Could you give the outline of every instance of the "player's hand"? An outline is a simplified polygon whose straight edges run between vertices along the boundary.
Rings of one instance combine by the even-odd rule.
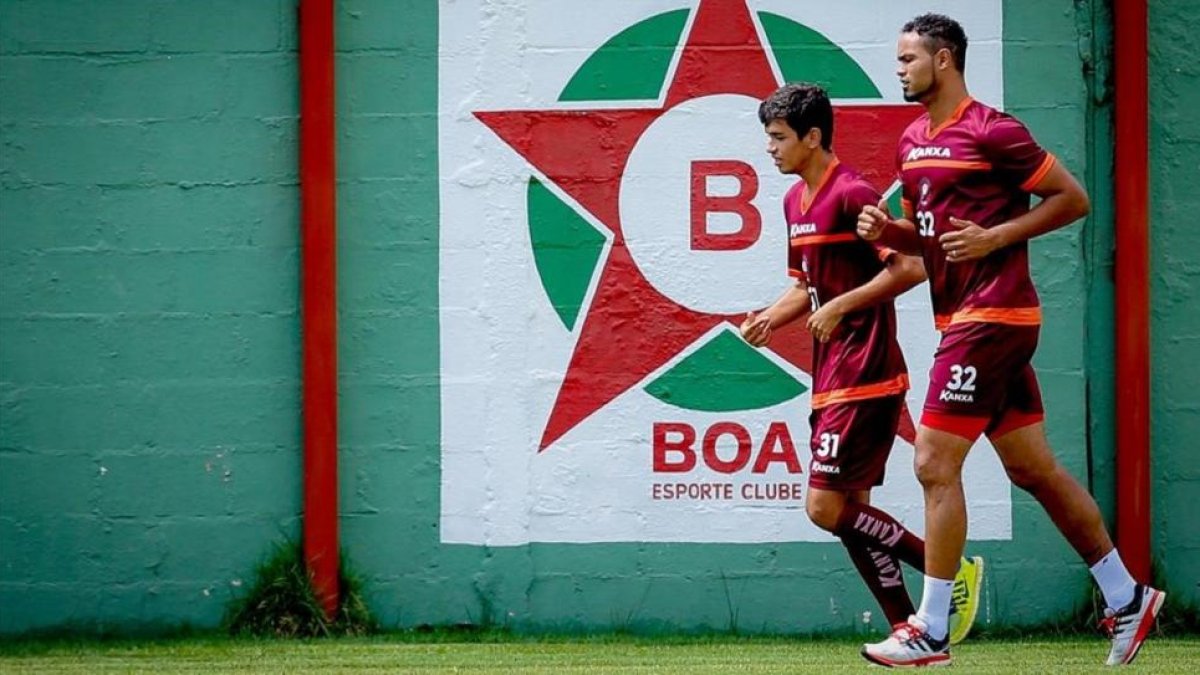
[[[999,247],[992,232],[971,221],[950,217],[948,221],[958,229],[944,234],[939,237],[939,241],[948,261],[955,263],[981,259]]]
[[[838,309],[837,303],[831,301],[820,307],[815,313],[811,314],[807,322],[807,327],[811,335],[820,342],[828,342],[839,325],[845,314]]]
[[[860,237],[867,241],[876,241],[882,236],[884,230],[892,221],[888,208],[886,199],[881,199],[877,206],[864,206],[858,218],[857,232]]]
[[[751,311],[747,315],[740,328],[742,337],[751,345],[757,347],[761,347],[767,344],[770,340],[772,334],[771,323],[771,317],[766,313],[761,314]]]

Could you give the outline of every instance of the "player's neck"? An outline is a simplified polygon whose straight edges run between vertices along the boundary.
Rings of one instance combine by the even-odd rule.
[[[930,128],[936,128],[950,118],[962,103],[969,95],[964,83],[958,82],[944,84],[943,87],[933,99],[926,103],[926,107],[930,120]]]
[[[822,149],[818,149],[806,167],[800,173],[801,177],[805,183],[810,194],[819,187],[821,181],[830,165],[836,161],[835,155]]]

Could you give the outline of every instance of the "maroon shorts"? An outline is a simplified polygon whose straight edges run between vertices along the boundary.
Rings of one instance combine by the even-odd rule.
[[[984,433],[993,438],[1044,419],[1044,411],[1038,382],[1030,362],[1037,346],[1039,327],[977,322],[953,325],[943,334],[930,373],[930,381],[921,421],[922,425],[973,440]]]
[[[812,460],[810,464],[809,485],[814,488],[841,491],[870,489],[883,483],[887,460],[896,437],[903,400],[902,394],[830,405],[812,411],[810,418]]]

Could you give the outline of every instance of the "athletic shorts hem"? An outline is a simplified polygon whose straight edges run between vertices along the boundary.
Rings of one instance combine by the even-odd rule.
[[[1044,412],[1027,412],[1009,411],[999,422],[994,429],[987,430],[987,436],[992,439],[1001,437],[1013,431],[1044,421],[1045,417]]]
[[[972,442],[983,434],[990,421],[988,417],[959,415],[926,409],[922,414],[920,422],[921,426],[958,436]]]
[[[834,492],[847,492],[863,490],[871,490],[882,485],[884,481],[882,479],[873,482],[871,481],[850,484],[836,481],[830,481],[811,473],[808,483],[808,487],[818,489]]]

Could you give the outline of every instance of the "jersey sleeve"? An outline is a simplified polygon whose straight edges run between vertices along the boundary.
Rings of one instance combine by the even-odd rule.
[[[890,258],[898,254],[898,251],[876,241],[871,243],[877,256],[880,261],[886,264]]]
[[[843,208],[844,220],[852,232],[857,232],[857,219],[863,208],[868,205],[876,206],[882,198],[880,193],[866,180],[861,178],[853,183],[843,194]],[[871,246],[880,261],[884,263],[897,252],[878,241],[873,242],[864,242]]]
[[[794,199],[798,198],[796,194],[796,188],[794,185],[785,195],[783,201],[783,210],[784,222],[789,231],[789,240],[787,248],[787,272],[788,276],[803,282],[807,283],[807,276],[803,269],[803,263],[799,247],[791,245],[790,238],[790,221],[791,205]]]
[[[1000,114],[987,125],[981,142],[982,150],[996,171],[1008,182],[1026,192],[1031,192],[1052,168],[1056,160],[1054,156],[1039,145],[1024,125],[1012,116]]]
[[[805,283],[808,283],[807,275],[803,270],[803,262],[798,247],[788,246],[788,265],[787,270],[788,276]]]
[[[851,232],[855,231],[858,218],[864,207],[877,205],[881,198],[880,193],[865,179],[859,178],[849,185],[842,193],[842,210],[844,222],[848,223]]]

